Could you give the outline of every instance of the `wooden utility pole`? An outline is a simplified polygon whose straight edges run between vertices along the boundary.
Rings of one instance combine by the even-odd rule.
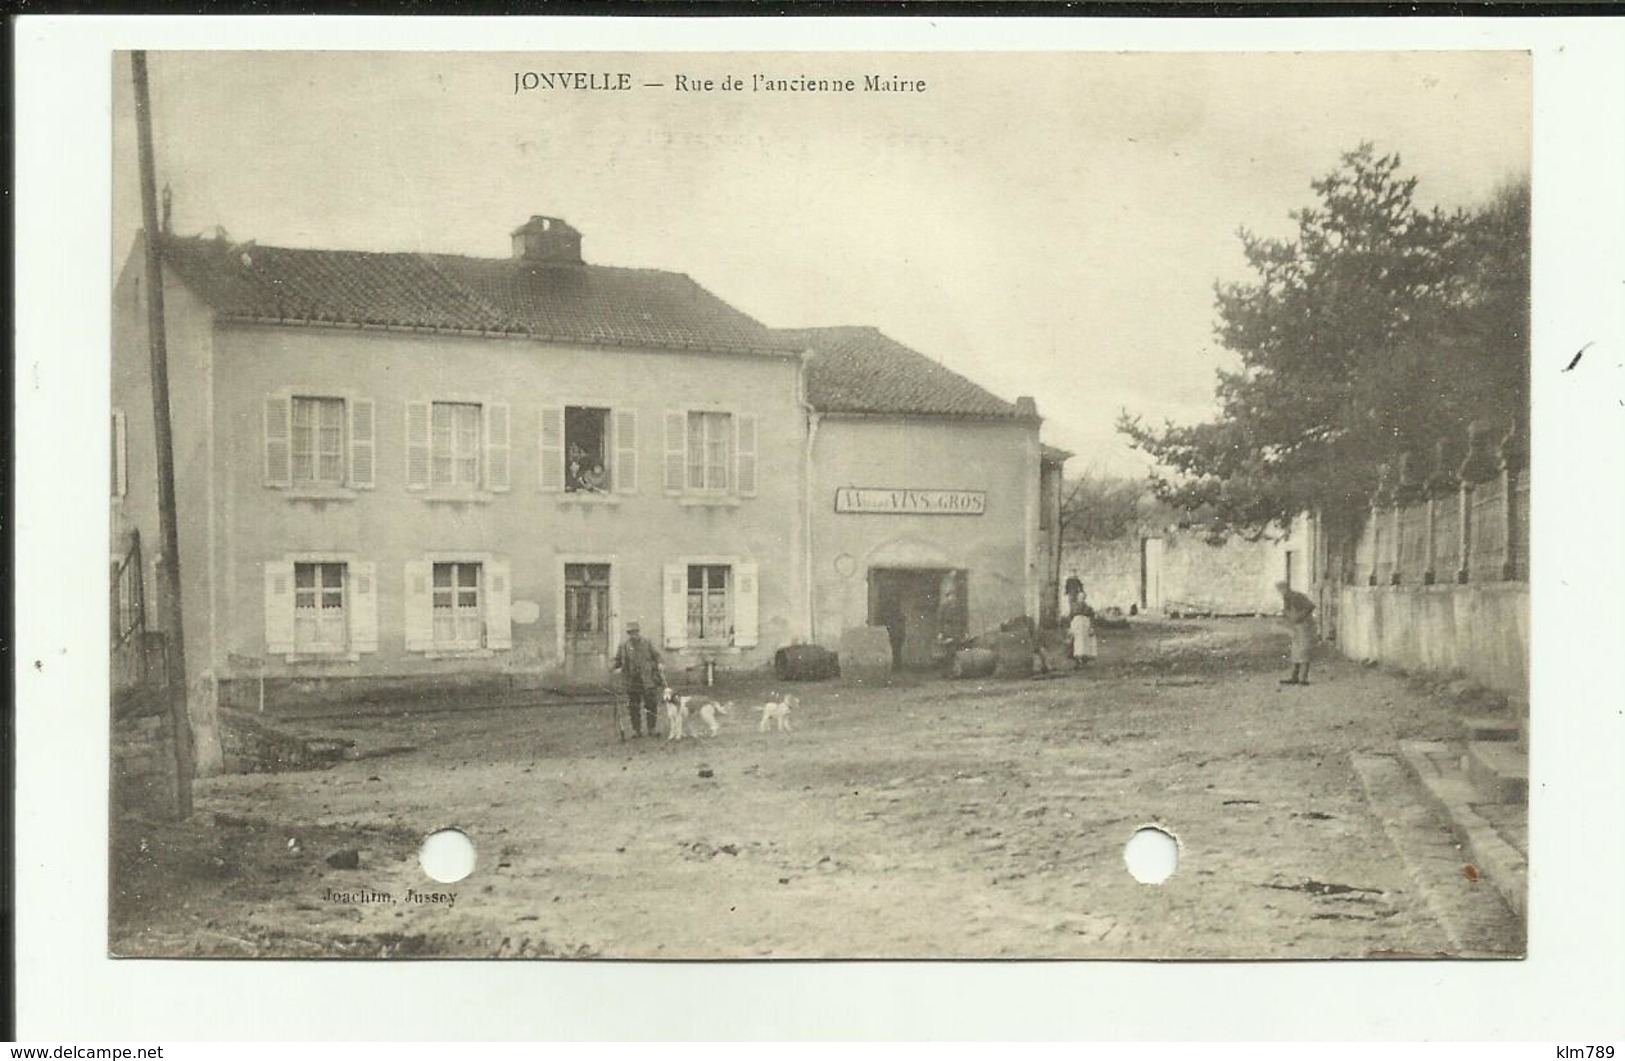
[[[156,448],[160,539],[166,577],[159,580],[158,590],[166,636],[169,715],[172,724],[177,784],[177,814],[183,820],[192,814],[193,737],[187,705],[189,684],[185,659],[181,583],[181,559],[179,554],[170,409],[162,267],[146,52],[134,51],[132,56],[143,215],[150,367]]]

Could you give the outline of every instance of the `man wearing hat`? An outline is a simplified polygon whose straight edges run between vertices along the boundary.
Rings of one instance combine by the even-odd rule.
[[[622,673],[628,697],[628,707],[634,736],[642,736],[646,729],[650,736],[655,736],[660,693],[664,680],[659,652],[641,636],[639,623],[634,621],[627,624],[626,637],[617,650],[614,667]]]
[[[1315,632],[1312,616],[1315,609],[1314,603],[1303,593],[1293,590],[1288,582],[1282,580],[1275,585],[1283,598],[1283,621],[1289,630],[1292,672],[1290,677],[1281,679],[1281,684],[1309,685],[1309,663]]]

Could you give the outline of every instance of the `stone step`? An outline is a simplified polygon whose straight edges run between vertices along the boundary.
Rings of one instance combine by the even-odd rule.
[[[1457,835],[1470,852],[1475,868],[1500,894],[1510,908],[1521,917],[1527,916],[1527,857],[1503,836],[1493,823],[1480,814],[1477,808],[1483,805],[1482,797],[1469,782],[1461,765],[1466,758],[1459,744],[1427,741],[1400,741],[1401,758],[1447,816]],[[1511,748],[1504,743],[1490,747]]]
[[[1497,741],[1469,741],[1463,761],[1463,768],[1469,780],[1485,802],[1502,803],[1526,803],[1528,790],[1528,754],[1512,743]]]
[[[1521,722],[1518,718],[1507,715],[1466,716],[1460,720],[1464,739],[1469,742],[1484,741],[1516,742],[1520,738],[1522,730]]]

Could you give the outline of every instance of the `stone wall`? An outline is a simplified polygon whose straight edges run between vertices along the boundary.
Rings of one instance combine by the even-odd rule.
[[[1516,700],[1527,699],[1529,626],[1528,585],[1523,582],[1382,586],[1347,586],[1341,587],[1337,639],[1341,653],[1353,659],[1378,661],[1404,668],[1465,676]]]
[[[1448,458],[1448,447],[1442,440],[1434,450],[1430,472],[1424,478],[1419,461],[1409,454],[1384,467],[1368,513],[1341,570],[1343,585],[1326,587],[1337,612],[1331,631],[1344,655],[1410,669],[1466,677],[1517,700],[1527,698],[1529,627],[1528,582],[1530,483],[1526,442],[1518,430],[1480,421],[1470,425],[1465,456],[1458,463]]]
[[[1158,538],[1162,541],[1161,594],[1164,610],[1232,614],[1271,613],[1280,610],[1279,595],[1273,585],[1286,574],[1285,552],[1305,546],[1270,540],[1249,541],[1239,536],[1228,536],[1219,544],[1210,544],[1204,531],[1156,529],[1109,541],[1072,541],[1063,545],[1061,580],[1075,573],[1082,579],[1091,604],[1097,608],[1120,607],[1126,612],[1131,604],[1146,607],[1142,589],[1142,537]]]

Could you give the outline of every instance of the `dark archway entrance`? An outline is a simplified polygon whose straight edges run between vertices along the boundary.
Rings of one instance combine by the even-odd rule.
[[[868,609],[870,625],[885,627],[891,639],[893,669],[917,669],[931,666],[938,659],[942,639],[958,640],[966,636],[968,622],[967,573],[961,569],[921,568],[870,568],[868,575]]]

